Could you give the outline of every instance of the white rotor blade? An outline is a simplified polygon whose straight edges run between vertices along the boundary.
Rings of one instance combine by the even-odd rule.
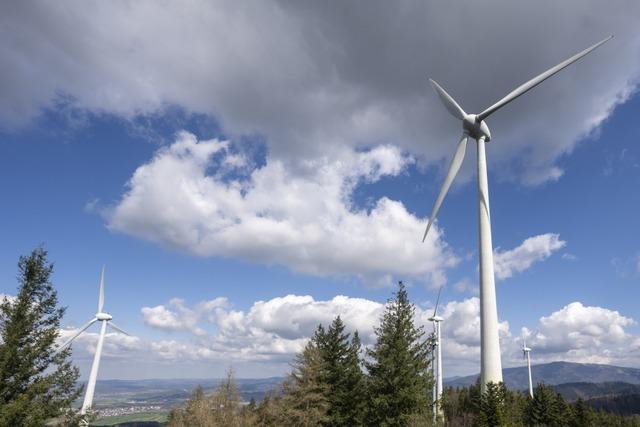
[[[424,242],[437,214],[440,207],[452,183],[460,168],[465,156],[466,148],[469,135],[463,134],[450,165],[446,176],[429,218],[428,224],[422,240]]]
[[[104,304],[104,276],[105,268],[104,264],[101,273],[99,289],[98,314],[99,312],[100,314],[103,310]]]
[[[130,336],[131,336],[130,334],[125,331],[114,324],[113,322],[109,321],[108,320],[108,325],[116,331],[125,335]]]
[[[443,285],[441,285],[439,289],[439,290],[436,303],[434,308],[434,312],[433,316],[435,317],[437,315],[437,311],[439,303],[439,301]]]
[[[586,55],[612,38],[614,36],[609,36],[609,37],[582,51],[543,73],[523,84],[511,92],[503,98],[485,110],[476,117],[477,123],[485,119],[494,112],[515,99],[525,93],[545,80]]]
[[[57,351],[59,351],[63,349],[67,346],[76,338],[97,320],[98,319],[94,318],[88,322],[74,335],[66,341],[62,345],[58,347]]]
[[[439,84],[432,79],[429,80],[433,88],[439,96],[442,102],[450,113],[455,117],[461,120],[467,115],[462,108],[458,104]]]

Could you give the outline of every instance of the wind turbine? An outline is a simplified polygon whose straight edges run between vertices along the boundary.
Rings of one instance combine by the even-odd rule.
[[[503,98],[483,111],[479,114],[467,114],[460,106],[438,83],[430,78],[430,83],[451,115],[462,121],[463,133],[438,196],[433,207],[423,239],[423,243],[442,203],[464,159],[468,138],[477,140],[477,157],[479,220],[480,301],[481,331],[481,389],[484,393],[489,382],[497,383],[502,381],[502,373],[498,329],[498,324],[490,217],[485,142],[491,141],[491,134],[485,119],[498,110],[558,72],[589,53],[613,37],[611,36],[580,52],[518,87]]]
[[[526,336],[523,335],[523,345],[522,349],[523,353],[523,357],[527,360],[528,374],[529,393],[531,397],[532,399],[533,397],[533,391],[532,380],[531,365],[530,356],[531,348],[527,347],[526,344]]]
[[[442,417],[441,399],[443,386],[442,373],[441,341],[441,333],[440,324],[444,319],[437,314],[442,285],[439,290],[437,299],[433,315],[427,320],[433,322],[435,342],[436,358],[431,360],[436,362],[432,366],[434,374],[435,380],[433,395],[433,410],[434,424],[436,423],[438,418]]]
[[[105,267],[103,266],[100,278],[98,306],[98,311],[93,319],[86,323],[78,332],[59,347],[58,351],[62,350],[94,323],[97,322],[102,322],[100,332],[92,365],[85,395],[82,407],[80,413],[85,414],[91,408],[93,399],[99,365],[107,325],[116,331],[129,336],[129,334],[114,324],[111,315],[103,311],[104,307],[104,279]]]

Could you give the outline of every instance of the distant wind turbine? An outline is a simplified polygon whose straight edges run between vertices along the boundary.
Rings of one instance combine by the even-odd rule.
[[[533,391],[532,380],[531,365],[530,356],[531,348],[527,347],[526,344],[526,336],[523,335],[523,345],[522,349],[523,353],[523,357],[527,360],[528,376],[529,393],[531,397],[532,399],[533,397]]]
[[[435,380],[433,392],[433,413],[434,423],[436,423],[438,418],[442,417],[441,399],[443,386],[441,347],[441,331],[440,324],[444,319],[437,314],[440,296],[442,289],[442,285],[439,290],[437,299],[433,314],[428,320],[433,322],[435,343],[436,357],[431,359],[435,362],[432,366]]]
[[[463,133],[438,196],[433,207],[423,238],[424,241],[435,219],[439,209],[449,189],[463,162],[466,150],[467,142],[470,137],[477,141],[477,156],[479,220],[480,290],[481,347],[481,389],[484,393],[489,382],[502,382],[502,372],[499,342],[498,325],[490,216],[485,143],[491,140],[491,134],[485,119],[498,110],[558,72],[589,53],[613,37],[610,36],[557,65],[518,87],[503,98],[479,114],[467,114],[460,106],[438,83],[430,79],[431,84],[450,114],[462,121]]]
[[[59,347],[58,351],[62,350],[94,323],[98,321],[102,323],[90,374],[82,407],[80,413],[85,414],[92,406],[93,399],[100,359],[107,325],[116,331],[129,336],[129,334],[114,324],[111,315],[103,311],[104,307],[104,279],[105,267],[103,266],[100,279],[99,290],[98,311],[93,319],[86,323],[78,332]]]

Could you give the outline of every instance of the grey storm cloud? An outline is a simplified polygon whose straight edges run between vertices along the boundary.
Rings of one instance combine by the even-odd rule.
[[[612,33],[615,39],[489,119],[494,139],[489,150],[490,162],[502,164],[501,176],[531,185],[555,179],[563,174],[555,162],[595,129],[634,89],[640,74],[640,34],[637,30],[640,2],[564,1],[513,2],[504,0],[443,2],[437,1],[356,1],[334,2],[296,1],[168,1],[3,2],[0,8],[0,73],[0,126],[11,129],[27,125],[45,109],[63,105],[100,114],[113,114],[127,118],[162,113],[168,106],[179,105],[187,111],[213,115],[231,137],[248,134],[265,136],[271,156],[294,163],[345,147],[361,148],[384,143],[396,144],[416,156],[421,165],[442,165],[451,155],[460,129],[455,120],[448,116],[427,83],[430,76],[444,86],[468,112],[480,111],[526,80]]]

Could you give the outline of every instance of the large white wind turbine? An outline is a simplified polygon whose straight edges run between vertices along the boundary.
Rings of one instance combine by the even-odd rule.
[[[478,178],[480,282],[481,350],[481,388],[484,393],[489,382],[502,382],[502,373],[498,329],[498,325],[490,217],[485,142],[491,141],[491,135],[485,119],[507,104],[561,70],[589,53],[610,39],[610,36],[525,83],[479,114],[467,114],[453,98],[440,86],[434,80],[430,80],[431,84],[450,114],[462,121],[463,133],[432,211],[423,238],[423,242],[453,181],[459,170],[464,158],[468,139],[473,137],[477,142],[477,166]]]
[[[433,322],[435,343],[435,358],[432,358],[432,367],[435,379],[433,397],[433,410],[434,424],[437,422],[438,418],[442,418],[442,414],[441,399],[443,386],[442,367],[441,334],[440,324],[444,319],[440,316],[437,313],[442,285],[439,290],[437,299],[433,315],[427,320]]]
[[[533,397],[533,391],[532,380],[531,365],[530,356],[531,348],[527,347],[526,344],[526,336],[523,335],[523,345],[522,349],[523,353],[523,357],[527,360],[528,376],[529,393],[531,397],[532,399]]]
[[[90,409],[92,405],[96,381],[107,324],[116,331],[126,335],[130,335],[118,327],[112,322],[112,316],[104,311],[104,275],[105,269],[103,265],[100,279],[99,290],[98,311],[93,319],[86,323],[78,332],[59,347],[59,351],[63,349],[88,328],[96,322],[102,322],[99,336],[87,386],[86,392],[81,410],[81,414],[85,413]]]

